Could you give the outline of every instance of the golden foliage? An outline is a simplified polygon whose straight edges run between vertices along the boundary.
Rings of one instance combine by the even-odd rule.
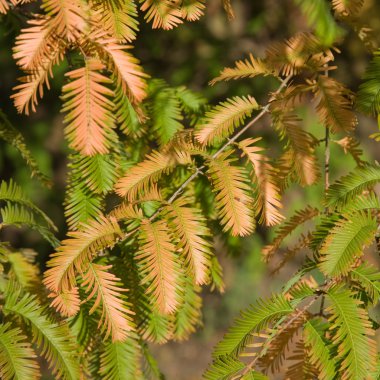
[[[221,71],[219,76],[213,79],[209,84],[213,85],[218,82],[223,81],[235,80],[243,78],[252,78],[259,75],[276,75],[274,70],[265,63],[264,60],[254,58],[252,54],[250,54],[249,59],[244,60],[240,60],[235,63],[235,67],[231,68],[225,68]]]
[[[147,284],[147,293],[152,297],[156,309],[159,313],[166,314],[171,314],[175,312],[179,304],[177,290],[178,292],[178,278],[180,270],[175,253],[175,247],[167,225],[165,221],[150,222],[149,220],[144,220],[139,231],[139,239],[141,243],[141,250],[136,256],[140,266],[143,279],[141,284]]]
[[[104,69],[104,65],[97,59],[87,59],[85,62],[85,67],[71,71],[65,75],[72,80],[62,88],[64,104],[62,111],[67,113],[64,120],[66,124],[66,134],[72,147],[80,152],[84,155],[91,155],[108,153],[112,138],[112,129],[114,125],[114,121],[113,112],[114,104],[109,98],[113,96],[113,92],[105,86],[112,81],[99,72]]]
[[[194,278],[195,283],[199,285],[205,284],[209,281],[210,259],[210,243],[204,238],[211,235],[205,224],[205,219],[198,209],[187,206],[188,202],[183,198],[175,201],[167,206],[165,209],[170,220],[169,225],[173,227],[174,236],[179,239],[178,247],[181,253],[185,258],[185,263],[187,267],[189,276]]]
[[[116,183],[115,188],[116,192],[121,196],[125,196],[130,201],[134,201],[139,197],[141,193],[149,193],[151,188],[160,178],[164,174],[166,174],[173,170],[175,162],[170,155],[165,155],[159,152],[154,151],[143,161],[128,170],[125,176],[123,177]]]
[[[188,21],[195,21],[201,18],[201,17],[204,13],[205,5],[205,0],[182,0],[181,7],[182,18]]]
[[[363,6],[364,2],[364,0],[349,0],[351,1],[343,0],[332,0],[332,5],[334,10],[344,17],[351,16],[358,14]]]
[[[264,149],[254,144],[261,139],[253,139],[249,138],[239,142],[239,147],[252,165],[253,166],[253,170],[252,174],[257,185],[255,204],[255,208],[261,215],[260,222],[265,222],[269,227],[280,223],[284,218],[282,214],[278,211],[283,207],[280,201],[281,197],[279,188],[276,182],[276,173],[274,168],[269,162],[268,158],[262,154]]]
[[[198,129],[199,129],[196,133],[196,137],[199,142],[204,145],[208,145],[220,141],[232,133],[235,128],[242,124],[246,117],[250,117],[253,111],[259,108],[258,104],[254,98],[250,96],[246,97],[235,97],[224,102],[207,112],[204,119]]]
[[[215,199],[217,208],[220,216],[224,231],[231,231],[232,236],[244,236],[248,235],[254,231],[255,225],[254,217],[252,207],[252,199],[250,195],[250,189],[249,182],[243,168],[231,165],[232,159],[227,158],[232,152],[228,152],[209,162],[209,174],[211,178],[214,190],[217,192]]]
[[[102,310],[98,326],[101,332],[105,332],[105,340],[111,334],[113,341],[123,341],[134,328],[131,317],[132,312],[129,309],[127,303],[123,300],[122,293],[126,291],[118,286],[119,278],[109,272],[111,265],[102,265],[90,263],[87,271],[83,277],[84,281],[82,285],[90,293],[86,300],[96,297],[94,303],[89,312],[91,315],[102,304]]]
[[[76,286],[76,276],[77,272],[82,273],[87,269],[89,263],[96,254],[105,249],[113,246],[122,235],[122,232],[114,217],[107,218],[99,215],[98,220],[93,220],[87,224],[82,226],[78,231],[72,231],[68,233],[69,239],[62,241],[62,245],[58,248],[57,252],[52,255],[48,263],[49,269],[45,273],[44,284],[51,290],[56,293],[65,292],[70,290]]]

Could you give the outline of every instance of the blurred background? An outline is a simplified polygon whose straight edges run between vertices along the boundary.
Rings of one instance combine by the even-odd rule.
[[[232,0],[236,19],[229,21],[223,9],[222,0],[207,0],[206,15],[198,22],[186,23],[171,31],[152,30],[149,25],[142,23],[134,51],[145,69],[152,77],[165,79],[171,85],[185,85],[194,90],[199,91],[213,104],[235,95],[252,95],[264,105],[269,91],[278,84],[270,78],[259,78],[223,83],[211,87],[207,84],[226,66],[232,66],[235,60],[246,58],[250,52],[257,57],[263,56],[265,50],[271,42],[279,41],[307,28],[305,20],[293,0]],[[223,265],[225,285],[225,294],[204,290],[203,325],[189,341],[152,347],[167,379],[198,380],[210,361],[212,349],[239,312],[259,297],[264,297],[274,291],[293,274],[297,267],[297,260],[289,264],[279,273],[274,276],[261,258],[260,249],[271,240],[274,232],[260,227],[255,235],[245,239],[215,239],[216,251]],[[63,64],[55,70],[51,90],[47,91],[36,112],[29,117],[18,115],[10,100],[10,96],[20,74],[11,56],[15,37],[26,22],[22,14],[12,14],[0,19],[0,108],[23,135],[41,168],[53,181],[53,191],[44,188],[35,180],[30,180],[30,172],[15,149],[0,140],[0,179],[13,178],[25,191],[54,221],[59,229],[59,238],[63,238],[66,231],[62,206],[66,181],[68,148],[64,139],[59,96],[67,67]],[[346,26],[341,25],[346,32],[345,41],[336,62],[340,69],[333,74],[355,92],[371,55],[355,33]],[[15,229],[1,232],[1,238],[11,241],[15,247],[37,247],[42,269],[52,249],[33,232]],[[285,200],[284,214],[288,215],[308,203],[319,205],[323,189],[320,185],[305,189],[294,186],[288,190]],[[361,142],[365,157],[371,161],[380,159],[380,145],[367,137],[378,130],[376,121],[361,116],[356,138]],[[331,154],[331,181],[355,167],[355,162],[334,143]],[[373,31],[374,36],[380,36],[380,2],[376,0],[366,0],[360,17]],[[275,135],[269,128],[268,119],[264,119],[252,130],[252,136],[265,136],[266,146],[276,145]],[[322,138],[324,133],[323,129],[318,123],[313,110],[304,108],[305,128]]]

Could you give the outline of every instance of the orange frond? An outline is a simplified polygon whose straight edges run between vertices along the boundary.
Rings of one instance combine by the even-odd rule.
[[[104,66],[98,59],[87,59],[85,62],[85,67],[71,71],[66,75],[72,80],[62,88],[63,94],[62,98],[64,102],[62,111],[67,113],[64,120],[66,124],[66,133],[72,148],[77,150],[84,155],[94,155],[98,153],[103,154],[108,153],[111,144],[113,140],[114,115],[113,114],[114,105],[110,98],[115,94],[105,85],[111,83],[110,79],[102,75],[99,71],[104,70]]]
[[[182,14],[181,10],[176,3],[170,0],[145,0],[141,6],[141,10],[145,12],[146,10],[145,18],[148,22],[152,22],[152,29],[161,28],[167,30],[172,29],[183,22],[181,18]]]
[[[165,221],[150,222],[149,220],[144,220],[141,226],[139,238],[141,242],[141,251],[135,256],[141,267],[141,272],[143,280],[141,284],[148,284],[147,293],[151,295],[154,301],[155,306],[160,313],[165,314],[171,314],[175,312],[179,304],[177,297],[177,287],[178,277],[180,270],[175,254],[175,247],[172,242],[172,237],[169,233],[169,229]]]
[[[169,224],[172,228],[175,236],[179,239],[179,243],[178,247],[184,256],[186,265],[191,275],[195,279],[195,283],[199,285],[207,283],[209,279],[209,273],[211,264],[210,259],[211,254],[210,249],[210,243],[204,238],[211,235],[205,224],[205,220],[199,209],[188,207],[186,201],[181,198],[168,205],[165,209],[169,218]]]
[[[97,220],[93,220],[87,224],[81,226],[81,229],[77,231],[72,231],[68,233],[69,239],[64,240],[56,253],[54,253],[48,263],[49,269],[45,273],[44,284],[51,290],[56,293],[69,291],[76,286],[76,276],[77,272],[82,273],[87,269],[89,263],[96,254],[104,249],[113,247],[117,241],[122,236],[122,232],[115,218],[111,217],[107,218],[100,215]]]
[[[87,287],[86,291],[90,293],[87,299],[95,298],[94,304],[88,313],[93,314],[97,308],[102,304],[102,311],[98,326],[103,334],[105,331],[105,340],[111,335],[113,341],[122,341],[126,339],[130,331],[134,330],[133,322],[131,318],[132,312],[123,298],[122,292],[127,291],[117,286],[120,279],[108,271],[113,265],[106,266],[90,263],[87,271],[83,277],[83,287]]]
[[[240,142],[239,147],[253,166],[253,170],[254,180],[257,184],[256,198],[255,203],[257,211],[261,213],[260,222],[265,221],[266,225],[271,226],[278,224],[284,219],[284,216],[278,211],[283,207],[280,201],[281,197],[279,188],[276,182],[276,173],[272,165],[268,162],[268,158],[262,154],[263,148],[253,145],[260,139],[253,139],[249,138]]]
[[[164,174],[166,174],[172,171],[175,163],[172,156],[163,154],[156,151],[154,151],[143,161],[128,170],[125,176],[118,181],[115,186],[115,191],[121,196],[125,196],[130,201],[134,201],[140,196],[142,192],[149,193],[152,187],[160,178]]]
[[[211,144],[215,142],[219,142],[230,135],[235,129],[243,123],[246,117],[250,117],[253,111],[258,109],[259,107],[256,101],[253,97],[249,96],[247,97],[235,97],[226,101],[221,103],[212,110],[207,112],[204,119],[201,124],[196,133],[196,137],[199,142],[204,145]]]
[[[114,73],[118,83],[123,91],[128,97],[133,104],[142,102],[147,95],[147,85],[145,79],[148,76],[143,72],[138,60],[126,51],[131,48],[131,46],[118,44],[116,40],[102,37],[97,37],[95,41],[105,54],[104,61],[107,62],[107,66],[110,72]]]
[[[9,9],[9,5],[7,0],[0,0],[0,13],[5,14],[7,13]]]
[[[62,316],[66,317],[70,317],[75,315],[79,312],[80,308],[80,300],[77,286],[71,289],[72,290],[63,291],[57,294],[53,292],[49,294],[49,298],[55,298],[51,302],[51,306],[55,308]]]
[[[86,17],[87,17],[82,0],[43,0],[42,7],[49,16],[51,16],[51,23],[56,35],[67,38],[70,41],[75,41],[79,35],[80,32],[83,31],[86,25]]]
[[[209,162],[209,173],[212,181],[213,187],[216,192],[216,206],[218,209],[224,231],[231,230],[232,236],[245,236],[250,234],[254,231],[255,225],[254,217],[252,207],[252,199],[249,193],[250,189],[249,182],[243,168],[231,165],[232,159],[227,159],[231,152],[228,152],[216,159]]]

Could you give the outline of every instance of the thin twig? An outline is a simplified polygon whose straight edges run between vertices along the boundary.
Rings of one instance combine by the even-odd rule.
[[[274,100],[277,95],[285,88],[291,79],[293,75],[288,75],[285,79],[281,81],[281,85],[279,87],[273,94],[269,100],[266,106],[262,108],[261,112],[230,139],[215,153],[210,157],[213,159],[217,158],[243,134],[250,128],[267,113],[269,112],[270,103]],[[179,187],[166,202],[166,204],[170,204],[174,202],[191,182],[201,174],[203,174],[203,170],[207,166],[203,165],[195,169],[195,170]],[[160,214],[164,207],[159,207],[151,216],[148,220],[153,221]],[[125,234],[122,240],[126,239],[132,235],[137,231],[138,227],[132,230]]]

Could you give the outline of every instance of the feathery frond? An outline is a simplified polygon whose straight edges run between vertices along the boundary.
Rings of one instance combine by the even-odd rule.
[[[224,231],[231,231],[232,236],[244,236],[248,235],[254,231],[255,225],[252,208],[252,200],[249,193],[250,187],[243,168],[231,165],[232,159],[227,157],[232,153],[228,152],[209,162],[209,174],[211,178],[213,188],[217,193],[215,197],[216,204]]]
[[[84,155],[92,156],[98,153],[102,154],[108,153],[111,145],[115,138],[112,129],[114,126],[114,117],[113,115],[114,103],[109,99],[115,95],[106,85],[112,81],[100,73],[105,67],[98,59],[87,59],[83,68],[73,70],[65,75],[72,80],[62,88],[63,94],[62,98],[64,102],[62,111],[67,113],[64,120],[66,124],[66,134],[72,148],[78,151]]]
[[[326,239],[321,249],[321,262],[319,266],[323,273],[330,276],[334,276],[347,275],[351,269],[356,260],[363,255],[363,247],[370,244],[374,239],[377,228],[377,224],[376,219],[369,214],[364,212],[361,212],[349,215],[348,214],[347,219],[343,219],[335,225]]]
[[[161,28],[167,30],[172,29],[183,22],[181,18],[182,18],[182,13],[176,2],[172,2],[171,0],[142,0],[141,10],[146,13],[144,17],[147,22],[152,22],[152,29]]]
[[[43,356],[47,359],[54,374],[60,379],[74,380],[78,379],[79,373],[79,365],[75,357],[75,349],[67,326],[63,324],[59,325],[50,321],[48,317],[43,313],[43,309],[34,296],[27,294],[20,296],[20,292],[16,289],[12,289],[12,292],[7,292],[7,298],[4,307],[5,314],[15,315],[21,317],[32,330],[33,337],[33,341],[41,351]]]
[[[369,263],[366,262],[356,268],[351,269],[349,274],[349,278],[354,282],[353,287],[359,290],[365,290],[366,294],[370,299],[372,304],[375,305],[377,304],[380,298],[380,273],[376,267]]]
[[[234,357],[227,355],[223,355],[225,356],[220,356],[215,359],[204,374],[203,378],[207,380],[227,380],[232,378],[236,375],[242,370],[243,370],[245,366],[243,362]]]
[[[11,328],[11,323],[7,323],[3,324],[0,324],[0,377],[4,380],[9,380],[13,379],[20,380],[26,379],[35,380],[40,379],[39,366],[35,359],[36,355],[31,346],[26,340],[25,342],[26,337],[22,333],[21,329],[17,328]]]
[[[82,285],[89,294],[87,300],[95,297],[95,301],[89,313],[91,314],[102,304],[102,311],[98,326],[101,332],[105,334],[105,340],[111,334],[113,342],[120,341],[124,341],[130,331],[134,329],[130,315],[133,314],[129,309],[127,304],[123,299],[122,293],[127,290],[122,288],[117,284],[120,279],[108,271],[113,265],[102,265],[90,263],[86,272],[83,276],[84,281]]]
[[[206,226],[204,218],[199,210],[188,206],[185,199],[181,198],[168,205],[165,209],[169,218],[169,226],[171,226],[175,236],[179,239],[178,248],[182,249],[180,254],[184,256],[186,267],[190,276],[194,278],[196,284],[201,285],[207,283],[209,279],[210,257],[211,253],[210,248],[210,243],[204,238],[210,236],[210,232]]]
[[[157,182],[163,174],[166,174],[172,171],[174,167],[174,159],[169,155],[165,155],[154,150],[146,159],[128,170],[125,176],[120,178],[115,187],[116,192],[121,196],[125,196],[130,201],[134,201],[141,192],[149,192],[149,188]]]
[[[328,290],[327,295],[330,305],[326,311],[332,316],[329,318],[330,328],[332,332],[332,340],[335,347],[337,347],[337,360],[339,360],[340,372],[340,377],[344,380],[366,378],[368,374],[373,370],[376,359],[375,343],[371,337],[373,334],[372,327],[365,310],[361,307],[361,302],[353,297],[351,291],[345,289],[341,287],[336,286]]]
[[[316,108],[321,122],[327,127],[331,129],[334,133],[342,131],[348,132],[356,126],[357,122],[356,117],[352,109],[352,94],[341,83],[334,79],[325,75],[320,75],[317,80],[311,83],[311,87],[314,94],[315,101],[317,102]]]
[[[251,344],[254,338],[252,334],[257,333],[264,329],[272,322],[293,312],[293,308],[289,302],[281,295],[277,295],[267,300],[258,300],[255,305],[242,312],[240,318],[236,320],[224,337],[222,341],[217,344],[214,351],[214,356],[219,357],[223,355],[237,355],[249,344]]]
[[[326,200],[326,205],[331,208],[336,208],[340,211],[346,205],[367,190],[371,189],[375,185],[380,182],[380,166],[366,166],[362,168],[356,168],[349,174],[343,177],[331,186],[328,190]]]
[[[196,133],[196,137],[202,145],[209,145],[216,142],[219,142],[230,135],[234,130],[242,124],[247,117],[250,117],[253,111],[258,109],[259,107],[256,101],[253,97],[250,96],[246,97],[235,97],[226,101],[221,103],[213,109],[207,112]]]
[[[56,293],[71,290],[76,284],[76,272],[83,273],[87,268],[89,263],[98,252],[114,246],[117,241],[122,235],[120,228],[115,218],[111,217],[98,216],[98,219],[82,225],[80,230],[76,231],[72,231],[68,233],[69,239],[64,240],[56,253],[54,253],[48,263],[49,269],[45,273],[44,284],[51,290]]]
[[[201,18],[201,17],[204,13],[205,5],[205,0],[182,0],[181,4],[181,8],[182,18],[188,21],[195,21]]]
[[[365,0],[332,0],[332,5],[334,10],[344,17],[351,16],[358,14],[362,7],[363,7],[364,1]]]
[[[172,238],[170,234],[169,229],[165,221],[150,222],[149,220],[143,220],[140,230],[139,239],[141,242],[141,251],[135,256],[139,263],[143,279],[142,284],[148,284],[147,293],[150,294],[158,311],[164,314],[170,314],[176,312],[178,305],[178,278],[180,271],[178,264],[175,258],[175,247],[172,242]]]
[[[255,209],[261,215],[260,222],[265,222],[269,227],[280,223],[284,218],[279,211],[282,206],[280,199],[280,191],[275,180],[276,173],[273,167],[269,162],[268,158],[262,154],[263,148],[253,145],[260,139],[253,139],[249,138],[239,142],[238,146],[253,166],[253,171],[252,173],[257,186],[255,193]]]
[[[268,66],[264,60],[254,58],[252,54],[250,54],[249,59],[237,61],[234,68],[225,68],[221,71],[219,76],[212,80],[210,83],[212,86],[218,82],[223,81],[235,80],[245,78],[251,78],[255,77],[259,75],[276,75],[275,71],[269,66]]]
[[[39,281],[39,270],[37,266],[29,261],[22,253],[18,252],[8,254],[7,259],[11,266],[10,271],[8,274],[10,278],[21,285],[22,287],[27,289],[36,286]]]

